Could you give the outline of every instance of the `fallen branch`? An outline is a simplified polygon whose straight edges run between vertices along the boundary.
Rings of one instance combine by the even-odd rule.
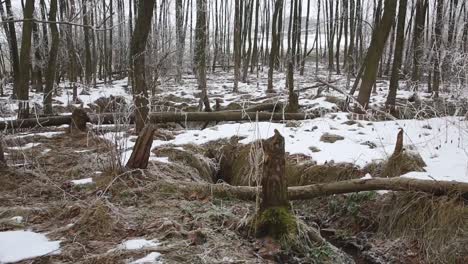
[[[403,191],[424,192],[436,195],[449,195],[451,194],[464,196],[468,194],[468,183],[461,182],[447,181],[424,180],[408,178],[397,177],[393,178],[383,178],[359,179],[329,183],[290,187],[288,189],[288,196],[289,200],[305,200],[338,194],[352,193],[366,191],[386,190],[393,191]],[[242,200],[253,201],[256,199],[257,191],[261,192],[256,187],[242,186],[233,186],[226,184],[214,184],[191,182],[184,182],[178,181],[174,182],[160,181],[153,185],[154,189],[175,190],[190,195],[196,192],[203,196],[212,196],[222,198],[230,197]],[[143,193],[148,192],[148,186],[133,191]]]

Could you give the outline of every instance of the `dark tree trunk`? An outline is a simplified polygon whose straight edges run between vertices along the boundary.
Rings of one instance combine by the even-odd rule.
[[[29,21],[23,21],[22,38],[20,60],[20,75],[16,77],[18,77],[18,85],[17,93],[19,101],[18,110],[18,118],[27,118],[29,115],[29,83],[30,77],[31,55],[31,40],[32,34],[33,22]],[[24,19],[32,19],[34,10],[34,0],[27,0],[24,10]]]
[[[308,37],[310,14],[310,0],[308,0],[307,3],[306,25],[305,32],[305,37],[303,54],[301,64],[300,71],[300,75],[304,75],[305,65],[306,60],[308,52],[307,50],[308,46]]]
[[[83,0],[82,5],[83,19],[83,23],[85,27],[84,30],[84,35],[85,57],[85,82],[87,85],[91,84],[92,76],[92,67],[93,69],[92,63],[90,41],[90,31],[88,27],[86,26],[89,26],[89,18],[88,1],[90,0]]]
[[[16,34],[15,23],[12,22],[8,24],[8,39],[10,46],[10,51],[12,63],[14,83],[13,90],[13,98],[17,98],[17,92],[19,87],[20,73],[20,61],[19,57],[18,44]],[[11,0],[7,0],[5,1],[8,20],[11,21],[15,19],[13,15],[11,4]]]
[[[272,27],[272,38],[271,42],[270,55],[268,75],[268,82],[267,93],[274,93],[273,82],[273,74],[275,66],[276,61],[279,53],[279,37],[281,26],[278,25],[282,23],[278,20],[282,19],[281,15],[283,6],[283,0],[276,0],[275,4],[275,8],[273,16]]]
[[[183,63],[185,36],[184,37],[183,24],[184,19],[183,12],[183,1],[181,0],[176,0],[176,24],[177,46],[177,65],[176,82],[181,83],[182,79],[182,75]]]
[[[148,95],[147,86],[145,78],[145,55],[146,45],[149,34],[155,1],[138,1],[138,16],[135,25],[135,29],[132,36],[131,47],[131,59],[130,64],[132,64],[134,81],[133,94],[133,98],[136,109],[135,107],[136,132],[139,132],[143,129],[147,121],[149,109],[148,104]]]
[[[396,11],[396,6],[397,2],[393,0],[385,0],[384,14],[383,15],[379,27],[375,28],[376,32],[372,37],[371,43],[368,49],[366,57],[366,61],[364,61],[365,69],[363,75],[358,97],[358,101],[362,106],[367,107],[369,103],[370,96],[372,91],[372,88],[375,83],[376,77],[379,61],[382,55],[384,47],[388,37],[391,27],[393,23]]]
[[[241,56],[241,18],[242,20],[241,13],[241,5],[240,0],[235,0],[235,13],[234,34],[234,85],[233,92],[238,92],[238,83],[240,78]]]
[[[44,95],[44,114],[48,115],[52,114],[52,99],[53,87],[55,79],[56,74],[57,62],[57,58],[59,47],[59,34],[57,26],[54,22],[56,21],[57,9],[57,0],[51,0],[50,5],[49,20],[51,23],[49,24],[52,37],[52,41],[50,50],[49,54],[49,58],[46,73],[46,85]]]
[[[426,9],[425,11],[426,3],[425,5],[426,0],[416,0],[416,12],[414,25],[413,36],[413,66],[412,75],[411,79],[414,85],[414,89],[418,91],[419,84],[421,77],[421,65],[423,57],[423,39],[425,23],[425,17]]]
[[[435,27],[434,33],[435,49],[433,60],[433,76],[432,89],[436,98],[439,94],[440,78],[440,56],[442,56],[442,34],[443,20],[442,22],[443,16],[443,0],[437,0],[436,22]],[[464,22],[468,23],[467,21]]]
[[[396,33],[396,39],[393,60],[392,70],[389,89],[389,93],[387,97],[386,104],[392,108],[394,107],[396,100],[396,96],[398,88],[398,84],[400,75],[400,71],[403,58],[404,42],[405,23],[406,19],[407,0],[400,0],[399,3],[398,19]]]

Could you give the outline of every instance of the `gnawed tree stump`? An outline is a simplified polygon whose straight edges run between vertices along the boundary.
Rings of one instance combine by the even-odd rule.
[[[295,217],[290,212],[288,197],[288,190],[285,172],[285,147],[284,138],[275,128],[274,136],[268,139],[263,142],[264,158],[262,178],[262,199],[259,212],[256,219],[257,234],[259,237],[270,236],[276,239],[282,239],[295,234],[297,230]]]
[[[73,112],[71,117],[70,126],[69,128],[71,133],[80,132],[86,132],[87,128],[85,123],[90,122],[90,119],[86,112],[81,108],[75,108]]]
[[[400,155],[403,151],[403,134],[404,132],[402,128],[401,129],[400,127],[399,132],[397,136],[397,139],[394,151],[392,155],[392,157],[395,157]]]
[[[151,125],[147,125],[140,133],[134,146],[131,156],[126,165],[126,168],[131,169],[146,169],[148,165],[151,148],[153,140],[153,136],[155,131],[155,127]]]

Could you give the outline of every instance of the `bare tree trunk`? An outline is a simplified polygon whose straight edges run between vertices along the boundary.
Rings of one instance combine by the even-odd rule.
[[[283,0],[276,0],[275,4],[275,8],[273,16],[272,27],[272,38],[270,51],[270,55],[268,75],[268,82],[267,93],[274,93],[273,82],[273,74],[276,62],[279,52],[279,43],[280,33],[281,25],[280,27],[281,21],[277,21],[282,19],[281,15],[283,6]]]
[[[59,34],[57,26],[54,22],[56,22],[57,10],[57,0],[51,0],[50,4],[49,21],[51,22],[49,25],[52,36],[52,41],[50,50],[49,54],[49,58],[46,73],[46,85],[44,95],[44,114],[48,115],[52,114],[52,99],[53,87],[55,79],[56,74],[57,62],[57,58],[59,47]]]
[[[358,97],[358,101],[362,106],[367,107],[369,101],[372,88],[375,83],[378,65],[386,42],[394,19],[396,11],[396,6],[397,2],[393,0],[385,0],[385,4],[384,13],[381,22],[379,23],[379,27],[375,28],[375,34],[373,34],[370,46],[369,46],[366,57],[366,61],[364,62],[365,68],[363,75]]]
[[[416,0],[416,13],[414,25],[413,38],[413,68],[412,75],[411,79],[414,85],[414,89],[418,91],[419,84],[421,77],[421,66],[423,54],[423,37],[425,24],[426,4],[426,0]]]
[[[238,83],[240,78],[241,56],[241,21],[242,17],[241,12],[242,12],[241,7],[241,0],[235,0],[235,12],[234,35],[234,85],[233,92],[238,92]]]
[[[393,63],[391,76],[389,88],[389,93],[387,97],[386,103],[391,109],[395,106],[396,100],[396,96],[399,84],[401,66],[403,58],[404,42],[404,36],[406,16],[407,0],[400,0],[399,2],[398,21],[396,33],[396,38]]]
[[[250,72],[254,74],[254,67],[258,70],[259,57],[258,44],[259,18],[260,0],[256,0],[255,15],[255,26],[254,33],[253,48],[251,62],[251,67]]]
[[[309,29],[310,11],[310,0],[308,0],[307,3],[306,25],[305,39],[304,44],[304,49],[301,64],[300,71],[300,75],[304,75],[305,65],[306,59],[308,55],[308,50],[307,52],[308,44]]]
[[[433,76],[432,89],[436,98],[439,96],[440,76],[440,58],[442,55],[442,34],[443,20],[442,22],[443,16],[443,0],[437,0],[437,6],[435,28],[434,34],[435,46],[435,51],[433,59],[434,60],[433,65]]]
[[[206,0],[197,0],[197,20],[195,37],[196,41],[196,53],[197,61],[195,62],[197,65],[197,71],[198,89],[201,90],[200,102],[204,107],[205,111],[210,112],[211,109],[207,92],[206,67],[206,43],[207,23],[206,19],[207,9],[207,4]]]
[[[12,63],[14,83],[13,90],[13,98],[17,98],[17,92],[19,88],[20,72],[20,62],[18,48],[18,44],[16,34],[15,24],[11,21],[8,25],[8,39],[10,46],[10,51]],[[10,21],[14,20],[14,18],[11,6],[11,0],[5,0],[6,8],[8,19]]]
[[[18,88],[17,93],[19,101],[18,110],[18,118],[27,118],[29,115],[29,87],[30,73],[29,71],[31,63],[31,38],[32,34],[33,22],[29,21],[23,21],[22,38],[20,60],[20,76],[18,76]],[[27,0],[24,10],[24,19],[32,19],[34,10],[34,0]]]
[[[92,74],[92,60],[91,56],[90,37],[90,32],[89,28],[85,27],[84,29],[84,33],[85,59],[85,82],[88,86],[89,85],[91,84]],[[90,0],[83,0],[82,4],[83,20],[83,24],[86,26],[90,25],[89,24],[89,18],[88,1]]]
[[[40,42],[40,34],[38,24],[34,23],[33,26],[33,32],[34,54],[34,58],[32,70],[32,79],[31,77],[32,84],[32,88],[37,92],[42,92],[43,90],[42,75],[42,60]],[[44,38],[47,38],[46,35],[44,35]]]
[[[177,64],[176,71],[177,69],[176,78],[176,82],[181,83],[182,79],[183,58],[184,54],[184,48],[185,38],[183,30],[183,11],[184,13],[183,6],[183,1],[181,0],[176,0],[176,20],[177,50]]]
[[[135,106],[136,131],[139,132],[143,129],[147,121],[149,109],[148,106],[148,97],[147,86],[145,78],[145,55],[146,45],[149,34],[155,1],[144,1],[140,0],[138,4],[138,16],[135,25],[135,29],[132,36],[131,47],[131,60],[130,62],[133,66],[133,76],[134,80],[133,95]]]

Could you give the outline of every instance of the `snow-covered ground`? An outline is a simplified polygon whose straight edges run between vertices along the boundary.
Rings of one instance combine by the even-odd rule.
[[[399,128],[404,128],[404,139],[405,147],[419,153],[427,164],[426,172],[413,172],[404,176],[426,179],[448,180],[468,182],[468,122],[458,117],[433,118],[426,120],[404,120],[373,122],[357,120],[349,123],[348,113],[336,113],[320,118],[300,122],[300,127],[287,127],[286,124],[266,122],[218,125],[204,130],[188,130],[176,136],[174,140],[167,141],[155,140],[153,146],[159,146],[167,144],[181,145],[186,144],[201,144],[218,139],[236,136],[244,138],[240,143],[249,143],[257,139],[264,139],[273,135],[275,128],[285,137],[286,151],[292,154],[304,154],[309,156],[320,165],[326,162],[346,162],[355,164],[362,167],[375,160],[381,160],[387,158],[392,154]],[[321,142],[320,137],[326,133],[340,136],[344,138],[333,143]]]

